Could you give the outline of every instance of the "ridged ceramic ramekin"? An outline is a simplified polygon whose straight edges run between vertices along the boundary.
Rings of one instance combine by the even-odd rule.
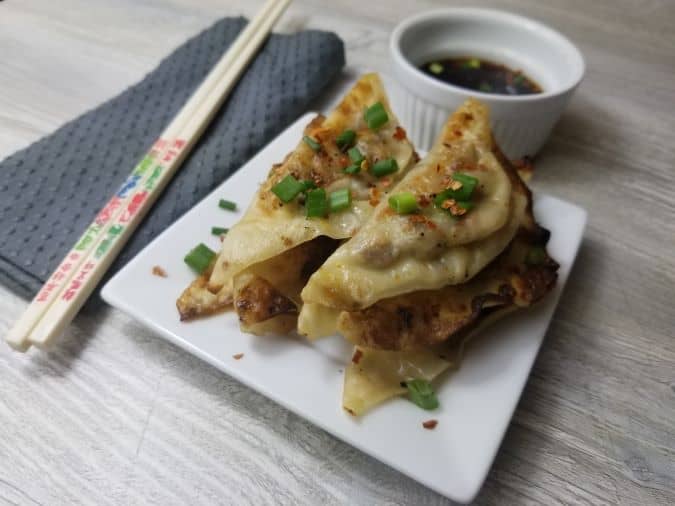
[[[569,40],[556,31],[540,23],[518,15],[496,10],[472,8],[448,8],[423,13],[407,19],[396,27],[390,38],[390,48],[395,76],[406,91],[403,110],[398,112],[416,147],[428,151],[451,112],[469,97],[474,97],[489,105],[494,135],[502,150],[512,159],[535,155],[543,145],[584,74],[585,66],[581,53]],[[418,67],[430,60],[454,57],[472,57],[493,61],[524,72],[542,87],[543,93],[528,95],[502,95],[471,90],[448,84],[425,74]]]

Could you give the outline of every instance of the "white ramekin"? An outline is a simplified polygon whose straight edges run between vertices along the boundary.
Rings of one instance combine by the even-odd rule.
[[[394,73],[405,90],[402,110],[397,111],[417,148],[427,151],[451,112],[469,97],[477,98],[489,105],[495,138],[507,156],[513,159],[535,155],[545,142],[572,94],[584,75],[585,65],[580,51],[566,38],[556,31],[536,21],[517,15],[497,10],[474,8],[447,8],[423,13],[406,19],[395,28],[389,41]],[[480,92],[447,84],[423,73],[417,67],[433,59],[454,56],[476,57],[497,62],[522,71],[543,87],[544,93],[530,95],[512,96]]]

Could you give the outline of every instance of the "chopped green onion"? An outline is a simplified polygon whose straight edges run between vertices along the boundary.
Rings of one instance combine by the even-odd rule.
[[[444,69],[443,65],[437,62],[432,62],[428,67],[430,71],[434,74],[438,75],[442,73]]]
[[[217,254],[201,242],[185,256],[184,260],[186,264],[199,274],[202,274],[209,266]]]
[[[462,188],[458,192],[455,198],[458,200],[469,200],[472,196],[475,188],[478,183],[478,179],[476,177],[463,173],[457,172],[452,175],[453,179],[462,183]]]
[[[212,227],[211,230],[212,235],[214,235],[218,236],[223,235],[227,233],[229,229],[228,228],[218,227]]]
[[[320,143],[316,140],[309,136],[305,135],[303,138],[303,140],[311,149],[315,151],[320,151],[321,147]]]
[[[486,92],[488,93],[492,91],[492,87],[489,83],[483,82],[481,82],[479,86],[479,91]]]
[[[314,181],[310,180],[304,180],[300,183],[303,187],[302,192],[306,192],[308,190],[313,189],[317,187]]]
[[[481,67],[481,63],[479,59],[473,58],[468,60],[467,60],[464,65],[465,68],[475,69],[479,69]]]
[[[388,201],[391,208],[395,210],[399,214],[409,214],[414,212],[418,209],[417,204],[415,197],[412,193],[408,192],[404,192],[402,193],[396,194],[389,197]]]
[[[230,211],[235,211],[237,207],[237,203],[228,200],[222,199],[221,198],[219,202],[219,206],[221,209],[232,210]]]
[[[323,217],[327,215],[329,208],[328,200],[327,199],[325,189],[319,188],[307,192],[306,197],[306,217]]]
[[[528,252],[526,256],[525,263],[529,265],[539,265],[543,264],[546,258],[546,253],[544,247],[532,247]]]
[[[358,165],[351,165],[344,169],[344,172],[351,175],[358,174],[360,171],[360,166]]]
[[[271,190],[282,202],[287,203],[293,200],[297,195],[305,190],[305,182],[299,182],[293,175],[289,174],[272,187]]]
[[[378,101],[377,103],[366,109],[364,113],[364,119],[368,127],[373,130],[377,130],[378,129],[388,122],[388,115],[382,103]]]
[[[359,165],[362,163],[365,158],[364,156],[356,146],[348,150],[348,155],[350,159],[354,164]]]
[[[408,390],[410,399],[420,407],[426,410],[431,410],[438,407],[439,403],[432,386],[429,382],[423,379],[415,379],[406,382],[406,387]]]
[[[472,196],[475,188],[478,182],[478,179],[469,175],[461,173],[454,173],[452,176],[453,179],[461,183],[462,187],[456,190],[449,188],[436,195],[434,202],[436,206],[441,206],[443,202],[450,198],[464,203],[468,203]]]
[[[343,151],[353,145],[356,139],[356,132],[353,130],[347,129],[337,136],[336,141],[336,145]]]
[[[468,211],[474,208],[475,206],[474,202],[468,201],[456,201],[457,205],[462,208]]]
[[[525,77],[521,74],[517,74],[513,79],[513,84],[517,86],[523,84],[525,80]]]
[[[349,188],[343,188],[330,193],[329,196],[329,208],[330,212],[338,212],[346,209],[351,206],[351,193]]]
[[[378,178],[398,171],[398,166],[396,160],[392,158],[388,159],[380,160],[372,166],[372,173]]]

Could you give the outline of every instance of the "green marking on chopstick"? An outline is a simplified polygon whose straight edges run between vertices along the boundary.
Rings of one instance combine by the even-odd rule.
[[[152,173],[144,185],[145,189],[149,190],[153,190],[156,184],[164,169],[164,168],[161,164],[157,165]]]
[[[109,249],[114,242],[117,237],[122,233],[125,228],[123,225],[115,224],[107,231],[107,235],[104,240],[100,243],[95,252],[95,258],[100,259]]]
[[[89,247],[94,240],[94,236],[92,235],[98,234],[99,230],[92,230],[93,227],[89,227],[85,233],[85,235],[81,239],[75,246],[73,249],[80,251],[85,250]]]
[[[154,156],[146,155],[138,164],[135,169],[132,173],[134,175],[142,175],[146,173],[155,161]]]

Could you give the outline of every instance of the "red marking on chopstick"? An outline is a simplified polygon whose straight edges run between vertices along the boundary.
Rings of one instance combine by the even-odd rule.
[[[173,161],[187,144],[186,140],[182,139],[175,139],[171,145],[171,147],[166,153],[162,159],[163,162],[169,162]]]
[[[101,226],[108,222],[111,218],[114,213],[120,206],[122,200],[115,194],[95,218],[95,223],[100,226]]]
[[[76,294],[78,290],[84,282],[87,276],[92,270],[96,264],[90,261],[86,263],[78,273],[76,277],[72,280],[68,288],[62,296],[62,299],[68,301],[72,299]]]
[[[121,223],[128,223],[131,219],[139,210],[142,206],[143,202],[147,199],[148,194],[147,190],[134,195],[129,203],[127,207],[120,217],[118,221]]]
[[[162,159],[163,162],[170,162],[178,155],[178,151],[173,149],[171,149],[167,151],[165,155]]]
[[[47,300],[52,292],[59,286],[58,282],[63,280],[66,276],[67,272],[73,267],[73,262],[80,258],[77,253],[71,253],[67,258],[57,269],[46,284],[44,285],[36,298],[36,301],[43,302]]]

